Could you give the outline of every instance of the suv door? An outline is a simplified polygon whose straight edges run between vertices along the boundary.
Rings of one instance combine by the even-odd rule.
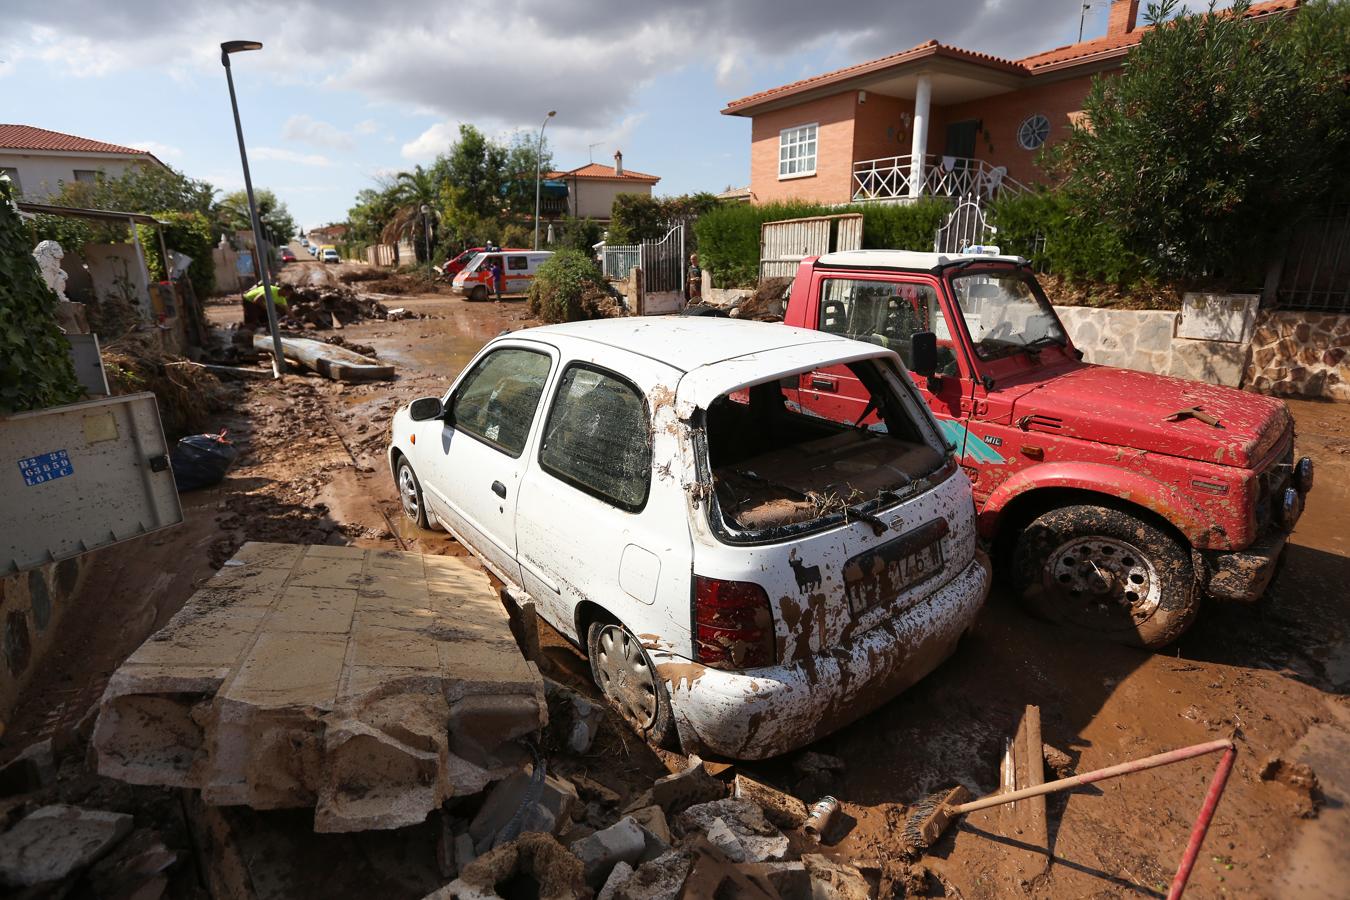
[[[520,585],[520,572],[516,557],[515,521],[518,492],[527,463],[526,450],[553,361],[552,351],[541,345],[506,345],[489,351],[476,362],[447,399],[447,420],[429,478],[424,479],[423,492],[434,513],[475,549],[503,580]]]

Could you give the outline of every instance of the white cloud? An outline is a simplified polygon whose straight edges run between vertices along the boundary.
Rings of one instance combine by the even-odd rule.
[[[306,154],[282,148],[262,146],[248,149],[250,157],[257,159],[294,163],[300,165],[320,167],[327,167],[332,165],[331,159],[319,154]]]
[[[355,144],[351,135],[328,122],[315,119],[307,114],[291,115],[282,126],[282,136],[285,140],[298,142],[333,150],[348,150]]]
[[[134,140],[130,141],[115,141],[123,146],[142,150],[151,154],[162,160],[174,160],[183,157],[183,151],[178,147],[151,140]]]
[[[423,162],[434,159],[437,155],[446,151],[459,137],[459,123],[450,121],[435,124],[426,129],[416,138],[402,145],[401,155],[410,161]]]
[[[356,124],[354,130],[357,134],[366,135],[372,135],[378,132],[381,127],[379,123],[372,119],[366,119]]]

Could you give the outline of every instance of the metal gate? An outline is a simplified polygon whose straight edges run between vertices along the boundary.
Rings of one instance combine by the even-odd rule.
[[[934,252],[952,254],[965,252],[967,248],[992,242],[997,232],[997,228],[988,223],[979,195],[968,195],[956,207],[949,216],[947,220],[935,233]]]
[[[760,278],[791,277],[795,275],[800,261],[806,257],[823,255],[830,252],[861,249],[862,243],[863,216],[860,212],[767,222],[761,225]]]
[[[602,270],[605,277],[610,278],[625,278],[633,267],[639,266],[641,261],[641,245],[637,244],[627,245],[616,245],[604,244],[602,251]]]
[[[1350,313],[1350,204],[1340,204],[1312,216],[1295,226],[1279,269],[1276,299],[1279,308],[1332,313]]]
[[[640,265],[643,271],[644,287],[645,292],[683,292],[686,277],[684,224],[680,224],[670,229],[664,237],[658,240],[643,241],[640,246]]]

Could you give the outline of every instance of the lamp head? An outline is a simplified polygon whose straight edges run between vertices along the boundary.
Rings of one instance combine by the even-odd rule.
[[[552,110],[547,113],[547,116],[550,118],[556,116],[556,110]]]
[[[255,41],[236,40],[224,42],[220,45],[223,54],[229,54],[246,51],[259,50],[264,46],[261,42]]]

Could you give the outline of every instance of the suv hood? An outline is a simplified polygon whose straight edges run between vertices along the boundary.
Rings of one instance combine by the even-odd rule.
[[[1289,426],[1289,413],[1281,400],[1236,389],[1138,371],[1095,365],[1085,365],[1040,383],[1015,401],[1011,423],[1028,431],[1057,434],[1194,460],[1250,468],[1262,459],[1281,438]],[[1219,421],[1215,427],[1191,415],[1169,420],[1173,414],[1196,407]]]

